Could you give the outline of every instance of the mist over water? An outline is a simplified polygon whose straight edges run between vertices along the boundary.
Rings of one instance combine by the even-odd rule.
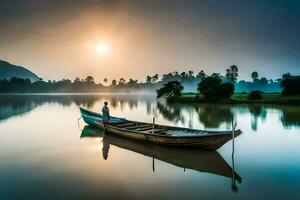
[[[75,198],[102,198],[111,199],[128,198],[139,199],[152,198],[163,199],[167,198],[180,199],[185,198],[189,199],[201,196],[207,199],[258,199],[262,198],[283,199],[294,199],[299,195],[300,171],[299,153],[300,139],[300,108],[296,106],[238,105],[194,105],[168,104],[161,100],[157,101],[154,94],[92,94],[88,95],[80,94],[52,94],[44,95],[35,94],[31,95],[1,95],[0,102],[0,176],[0,199],[29,198],[58,199]],[[242,135],[235,139],[235,152],[232,160],[232,142],[227,143],[216,152],[208,153],[197,150],[183,150],[143,144],[110,136],[90,127],[85,127],[84,121],[80,120],[79,105],[99,113],[104,101],[108,101],[112,115],[145,122],[152,122],[152,118],[156,117],[157,123],[168,125],[211,130],[231,130],[232,118],[236,120],[239,128],[243,131]],[[176,187],[181,192],[174,192]]]

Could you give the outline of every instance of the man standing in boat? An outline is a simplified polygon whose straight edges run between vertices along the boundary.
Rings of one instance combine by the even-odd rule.
[[[108,123],[110,119],[109,109],[107,105],[108,105],[108,103],[106,100],[104,103],[103,109],[102,107],[103,121],[104,123]]]

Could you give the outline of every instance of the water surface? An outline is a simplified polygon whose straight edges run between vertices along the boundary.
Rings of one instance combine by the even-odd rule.
[[[30,198],[41,199],[91,198],[114,199],[184,199],[297,199],[300,193],[300,107],[288,106],[237,105],[233,106],[217,105],[187,105],[169,104],[155,99],[154,95],[120,94],[85,95],[80,94],[71,95],[51,94],[53,95],[0,95],[0,102],[0,199],[26,199]],[[232,158],[232,142],[227,143],[216,152],[204,152],[197,150],[189,150],[169,148],[143,144],[110,136],[100,131],[85,126],[84,122],[80,120],[79,105],[94,111],[100,111],[104,101],[108,101],[113,115],[139,121],[150,122],[155,116],[157,123],[168,125],[211,130],[231,130],[232,119],[237,120],[237,126],[243,131],[242,135],[235,139],[235,150]]]

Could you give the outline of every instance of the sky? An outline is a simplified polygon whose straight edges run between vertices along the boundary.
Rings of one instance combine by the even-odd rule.
[[[250,72],[257,71],[262,76],[269,78],[278,78],[284,73],[300,74],[300,1],[294,0],[201,0],[129,0],[25,0],[0,0],[0,59],[19,65],[27,67],[45,80],[68,78],[72,80],[76,77],[94,76],[96,80],[101,81],[107,76],[108,80],[123,78],[133,78],[144,82],[146,75],[160,74],[176,71],[180,72],[192,70],[196,73],[203,69],[208,75],[214,72],[224,74],[227,67],[234,64],[239,67],[239,79],[251,79]]]

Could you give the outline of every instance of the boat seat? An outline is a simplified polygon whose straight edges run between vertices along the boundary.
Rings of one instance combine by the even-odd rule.
[[[136,129],[140,131],[140,129],[148,128],[152,128],[152,126],[146,125],[138,125],[140,126],[135,126],[126,128],[126,129],[131,130],[135,130]]]
[[[116,127],[121,128],[129,127],[134,125],[137,123],[128,123],[124,124],[116,125]]]
[[[149,126],[144,128],[140,128],[137,130],[142,131],[144,131],[152,129],[151,130],[153,129],[153,126]]]
[[[166,130],[162,129],[154,129],[154,134],[165,134]],[[153,129],[150,130],[142,131],[144,133],[152,133],[153,131]]]

